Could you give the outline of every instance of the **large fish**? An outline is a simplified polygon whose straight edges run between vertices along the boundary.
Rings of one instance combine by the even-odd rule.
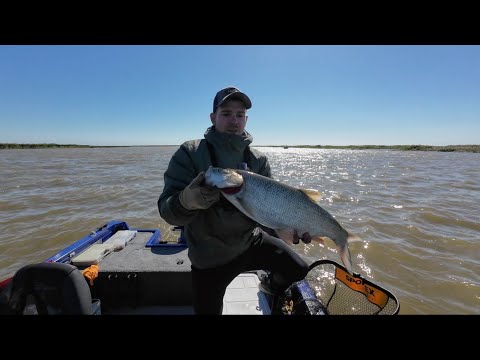
[[[347,270],[352,274],[351,256],[348,247],[348,242],[359,239],[359,237],[349,233],[325,210],[316,203],[320,196],[319,191],[306,189],[298,189],[270,178],[244,170],[218,168],[210,166],[205,173],[206,184],[220,188],[224,197],[246,215],[260,224],[273,229],[277,232],[280,238],[288,244],[294,243],[295,239],[306,233],[310,233],[311,239],[323,243],[324,236],[330,239],[335,243],[340,257]]]

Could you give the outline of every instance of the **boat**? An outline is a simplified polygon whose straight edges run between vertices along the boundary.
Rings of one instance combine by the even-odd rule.
[[[54,315],[58,314],[85,315],[193,315],[190,263],[187,255],[188,249],[181,227],[172,228],[180,234],[174,242],[163,241],[160,229],[143,229],[131,228],[125,221],[112,220],[69,245],[43,262],[25,265],[8,278],[0,282],[0,314],[21,315]],[[223,315],[308,315],[365,314],[398,315],[400,304],[393,293],[357,274],[349,274],[343,266],[331,260],[317,260],[310,265],[310,271],[305,279],[293,284],[281,295],[273,296],[259,290],[260,279],[268,273],[260,269],[240,274],[228,286],[224,298]]]

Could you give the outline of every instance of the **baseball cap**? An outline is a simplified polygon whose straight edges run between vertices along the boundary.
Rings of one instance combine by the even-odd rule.
[[[217,92],[217,93],[214,99],[213,106],[213,112],[215,112],[218,107],[222,105],[225,100],[230,99],[237,99],[242,101],[245,105],[246,109],[250,109],[253,106],[248,96],[235,87],[227,87]]]

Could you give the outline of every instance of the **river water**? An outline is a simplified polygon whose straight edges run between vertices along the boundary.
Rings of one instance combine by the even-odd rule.
[[[324,195],[319,204],[336,218],[345,229],[361,237],[361,241],[349,244],[354,271],[391,291],[400,301],[400,314],[480,314],[480,154],[473,153],[378,150],[334,150],[260,147],[269,157],[274,178],[293,186],[317,189]],[[67,245],[111,220],[124,220],[133,228],[159,228],[167,240],[178,236],[158,214],[157,199],[163,188],[163,174],[177,146],[153,147],[29,149],[0,150],[0,281],[26,264],[43,261]],[[341,263],[336,250],[327,243],[326,248],[314,243],[298,245],[294,248],[308,259],[330,259]]]

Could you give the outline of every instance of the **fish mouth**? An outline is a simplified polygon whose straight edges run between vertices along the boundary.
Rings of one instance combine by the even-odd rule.
[[[223,188],[221,190],[222,192],[228,195],[232,195],[238,193],[241,189],[243,185],[242,183],[240,186],[233,187],[229,187]]]

